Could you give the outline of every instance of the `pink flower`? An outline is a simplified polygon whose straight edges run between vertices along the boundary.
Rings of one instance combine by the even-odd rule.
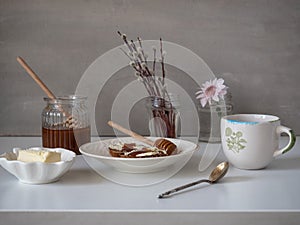
[[[196,98],[200,100],[202,107],[206,107],[205,106],[207,103],[208,102],[210,106],[212,102],[212,101],[219,102],[220,98],[223,99],[224,99],[224,97],[227,92],[227,88],[224,84],[224,80],[221,78],[217,79],[216,77],[214,80],[207,81],[203,84],[202,85],[201,90],[200,90],[195,94],[197,95]]]

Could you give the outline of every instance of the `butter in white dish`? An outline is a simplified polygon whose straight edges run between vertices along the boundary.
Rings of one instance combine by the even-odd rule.
[[[48,151],[44,149],[38,150],[26,149],[28,150],[19,150],[17,159],[18,161],[27,162],[37,162],[52,163],[61,161],[61,154],[60,152]]]

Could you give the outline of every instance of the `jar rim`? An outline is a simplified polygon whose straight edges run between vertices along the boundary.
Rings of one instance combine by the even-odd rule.
[[[66,102],[71,101],[69,102],[76,101],[82,101],[87,100],[87,97],[86,96],[74,95],[64,95],[62,96],[58,96],[54,99],[53,99],[49,97],[43,97],[44,101],[49,102],[57,103],[58,102]]]
[[[153,106],[151,107],[160,108],[162,107],[167,108],[172,108],[172,105],[169,100],[167,100],[159,96],[149,96],[147,99],[149,105]]]

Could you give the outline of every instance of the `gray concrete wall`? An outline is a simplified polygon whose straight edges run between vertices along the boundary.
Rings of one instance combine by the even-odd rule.
[[[155,0],[148,1],[136,0],[59,0],[55,1],[39,0],[0,0],[0,135],[40,135],[40,114],[44,106],[43,96],[46,96],[17,63],[16,59],[18,55],[23,56],[56,95],[73,94],[81,77],[91,63],[99,56],[122,43],[115,31],[120,29],[132,38],[139,36],[150,40],[162,37],[167,41],[173,42],[190,49],[203,58],[216,76],[224,78],[232,93],[236,113],[263,113],[276,114],[282,118],[282,123],[293,128],[300,135],[300,96],[299,92],[300,76],[300,1],[296,0],[168,0],[161,1]],[[112,135],[112,130],[105,125],[110,116],[110,107],[116,91],[122,84],[134,79],[131,70],[125,68],[114,75],[99,96],[95,114],[98,132],[103,135]],[[147,133],[144,122],[139,118],[140,113],[136,113],[130,123],[134,129],[142,133]],[[173,68],[167,68],[179,82],[186,82],[186,76],[178,76],[181,72]],[[197,87],[192,81],[188,89],[189,94],[193,95]]]

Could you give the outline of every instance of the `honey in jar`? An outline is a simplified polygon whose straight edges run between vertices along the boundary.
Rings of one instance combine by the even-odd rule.
[[[64,148],[72,151],[76,153],[76,154],[80,154],[79,147],[83,144],[90,142],[90,128],[89,115],[87,107],[87,98],[79,96],[72,95],[70,96],[66,96],[58,97],[54,99],[48,98],[44,98],[46,105],[42,113],[42,139],[43,147],[54,148]]]

